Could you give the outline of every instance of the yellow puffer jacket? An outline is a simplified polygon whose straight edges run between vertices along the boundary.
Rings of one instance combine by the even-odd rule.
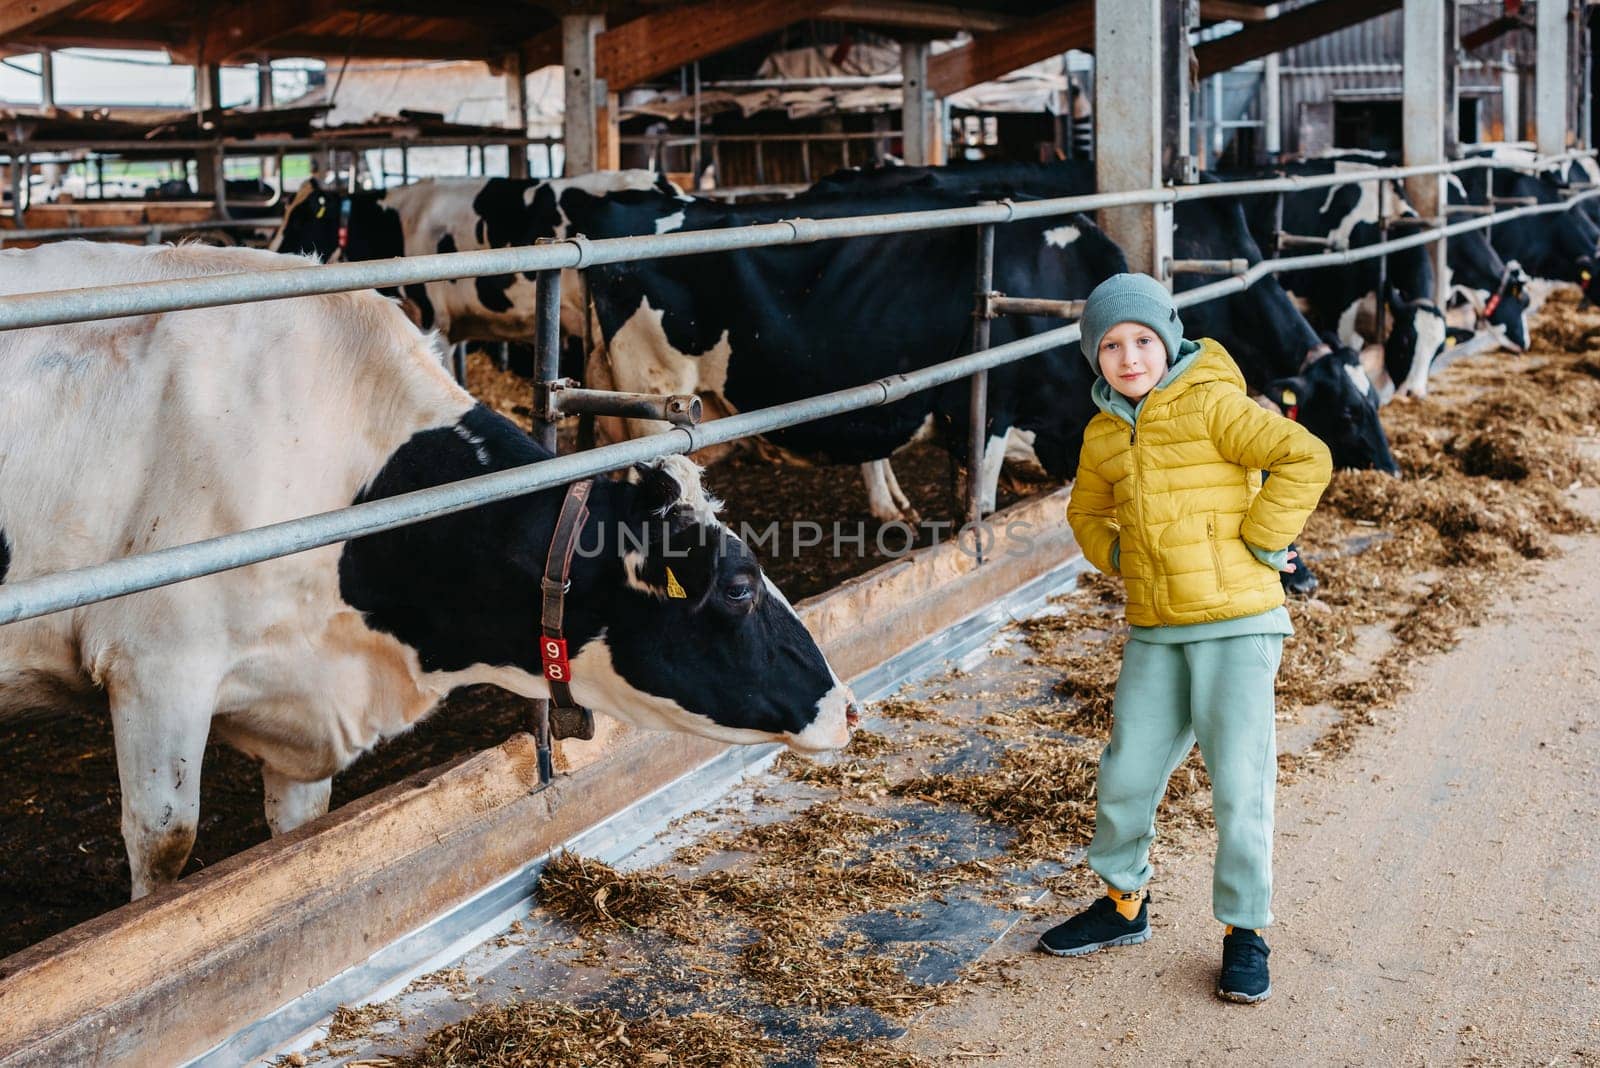
[[[1121,573],[1126,583],[1128,621],[1135,626],[1183,625],[1227,620],[1265,612],[1285,601],[1276,570],[1256,558],[1246,543],[1270,552],[1285,549],[1299,534],[1331,477],[1331,457],[1325,444],[1295,422],[1267,411],[1247,397],[1242,374],[1221,344],[1207,339],[1183,343],[1175,370],[1136,408],[1100,379],[1094,395],[1103,410],[1088,423],[1068,510],[1069,521],[1086,558],[1102,572]]]

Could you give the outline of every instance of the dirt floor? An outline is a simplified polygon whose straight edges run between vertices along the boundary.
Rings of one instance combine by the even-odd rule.
[[[1006,982],[971,987],[918,1022],[903,1044],[940,1064],[1015,1066],[1111,1064],[1600,1064],[1600,917],[1592,893],[1600,878],[1600,705],[1600,537],[1565,539],[1566,556],[1507,588],[1490,621],[1420,669],[1414,688],[1332,768],[1279,792],[1275,857],[1277,925],[1269,931],[1275,995],[1259,1007],[1224,1004],[1212,994],[1222,932],[1210,915],[1210,842],[1201,834],[1167,839],[1153,889],[1151,942],[1071,962],[1033,951],[1037,934],[1088,900],[1084,895],[1018,926],[996,951]]]

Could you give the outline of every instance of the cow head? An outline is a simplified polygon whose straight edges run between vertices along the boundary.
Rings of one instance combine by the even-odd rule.
[[[717,503],[702,488],[699,467],[679,456],[631,468],[626,483],[612,484],[615,506],[583,543],[598,534],[601,563],[617,564],[613,589],[598,591],[598,631],[578,648],[571,661],[573,694],[584,705],[640,727],[680,731],[736,743],[779,741],[804,751],[831,749],[846,744],[854,714],[853,694],[838,678],[788,601],[764,575],[754,552],[716,518]]]
[[[384,191],[347,192],[336,189],[325,189],[313,178],[307,178],[286,208],[284,220],[269,246],[273,251],[318,256],[325,262],[357,261],[404,256],[404,239],[398,213],[383,204]]]
[[[1336,469],[1375,469],[1391,474],[1400,473],[1379,417],[1376,392],[1352,349],[1336,345],[1332,351],[1308,364],[1300,374],[1270,382],[1264,396],[1290,418],[1295,419],[1328,445]]]
[[[1505,273],[1498,291],[1490,295],[1485,307],[1485,316],[1492,327],[1502,334],[1505,340],[1518,351],[1526,351],[1529,341],[1529,333],[1526,318],[1530,300],[1527,276],[1516,260],[1505,263]]]
[[[1419,396],[1426,395],[1428,375],[1432,362],[1446,349],[1447,325],[1443,312],[1432,302],[1424,299],[1406,299],[1391,287],[1387,295],[1393,323],[1384,344],[1386,368],[1398,394],[1403,393]]]

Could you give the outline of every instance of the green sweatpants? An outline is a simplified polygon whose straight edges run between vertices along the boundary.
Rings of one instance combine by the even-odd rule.
[[[1125,892],[1141,888],[1150,878],[1149,850],[1155,834],[1154,817],[1171,775],[1197,741],[1213,784],[1213,805],[1218,841],[1213,874],[1213,912],[1218,921],[1244,928],[1263,928],[1271,923],[1271,857],[1276,770],[1274,687],[1284,639],[1278,634],[1248,634],[1173,645],[1128,640],[1114,699],[1114,726],[1099,766],[1095,835],[1088,851],[1088,865],[1110,885]]]

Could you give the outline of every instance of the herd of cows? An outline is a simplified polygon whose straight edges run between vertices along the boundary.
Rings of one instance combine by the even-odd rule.
[[[0,365],[14,385],[0,401],[0,581],[15,581],[526,464],[546,455],[525,433],[478,403],[445,372],[433,339],[522,341],[533,335],[533,277],[511,275],[46,328],[0,334]],[[331,776],[381,740],[409,729],[455,687],[488,682],[529,698],[549,695],[537,646],[540,587],[565,492],[556,489],[328,548],[0,628],[0,716],[73,707],[110,710],[135,898],[177,878],[195,837],[202,752],[211,732],[261,761],[269,826],[281,834],[326,811]],[[562,322],[587,385],[650,393],[700,393],[712,415],[755,409],[927,366],[965,352],[972,334],[974,234],[963,228],[605,265],[565,284]],[[692,462],[671,456],[594,485],[566,600],[572,693],[580,703],[638,726],[825,750],[847,741],[854,700],[750,550],[723,526]],[[558,180],[443,180],[354,195],[308,184],[290,205],[273,249],[348,261],[517,245],[573,235],[606,238],[1092,193],[1092,167],[1067,163],[849,170],[784,203],[731,207],[688,197],[647,171]],[[1421,251],[1281,277],[1184,311],[1188,334],[1221,340],[1260,395],[1327,441],[1339,466],[1397,471],[1377,413],[1388,392],[1424,393],[1430,366],[1453,340],[1426,254]],[[1449,290],[1510,348],[1527,345],[1526,315],[1544,281],[1591,285],[1600,209],[1590,202],[1451,240]],[[1174,211],[1177,258],[1258,262],[1291,236],[1349,249],[1380,239],[1375,186],[1351,181],[1316,190],[1183,201]],[[1091,408],[1089,368],[1074,344],[993,371],[979,494],[992,510],[1003,460],[1022,454],[1059,479],[1070,479]],[[896,450],[928,436],[958,450],[967,439],[967,388],[958,384],[772,434],[768,446],[802,462],[862,464],[875,517],[893,519],[909,507],[889,465]],[[74,242],[0,254],[0,294],[302,267],[302,259],[251,249],[147,248]],[[1122,252],[1086,215],[998,226],[994,287],[1010,295],[1074,300],[1126,265]],[[1451,184],[1451,205],[1465,210],[1509,197],[1557,202],[1600,175],[1576,166],[1535,172],[1511,153]],[[1358,356],[1380,300],[1391,323],[1376,384]],[[992,344],[1056,328],[1060,321],[1016,315],[993,322]],[[1296,174],[1370,170],[1382,160],[1348,157],[1295,165]],[[611,438],[655,430],[647,421],[603,423]],[[1179,292],[1208,280],[1181,274]]]

